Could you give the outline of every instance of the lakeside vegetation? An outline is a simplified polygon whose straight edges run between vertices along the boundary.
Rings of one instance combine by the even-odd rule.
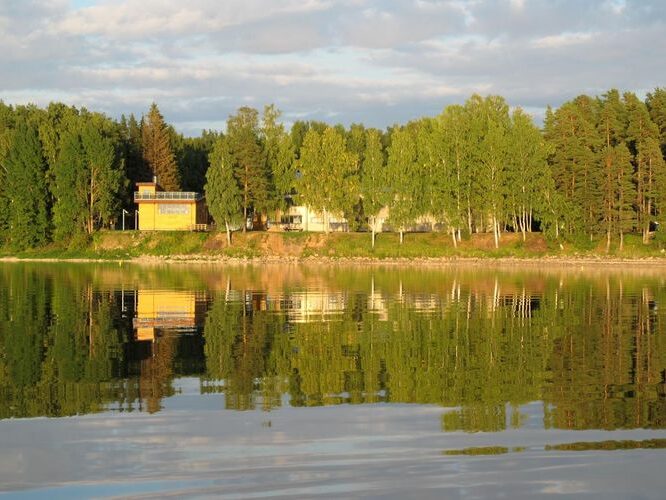
[[[262,113],[245,106],[228,119],[226,132],[204,131],[200,137],[186,138],[166,124],[155,103],[140,121],[133,116],[116,121],[102,114],[53,102],[46,108],[0,105],[0,243],[5,254],[36,253],[108,255],[95,243],[102,230],[130,225],[134,208],[132,194],[135,183],[157,176],[164,189],[205,192],[211,214],[231,245],[231,230],[259,213],[271,218],[289,203],[304,204],[321,213],[325,223],[332,214],[344,214],[352,231],[368,231],[370,246],[358,243],[357,235],[326,239],[324,246],[335,255],[392,257],[412,254],[417,241],[425,256],[476,255],[475,245],[464,244],[490,234],[496,254],[523,254],[514,235],[518,234],[527,247],[528,235],[537,233],[546,241],[544,253],[616,253],[657,255],[666,243],[664,235],[666,208],[666,89],[656,88],[643,102],[635,95],[611,90],[599,97],[580,96],[556,109],[548,109],[542,131],[520,108],[512,110],[501,96],[473,96],[463,105],[448,105],[439,116],[418,119],[383,131],[355,124],[348,128],[317,122],[296,121],[289,131],[280,123],[280,111],[267,105]],[[187,235],[168,244],[169,236],[155,236],[165,253],[211,253],[204,245],[217,236]],[[389,207],[388,223],[399,236],[382,235],[374,252],[376,222],[383,207]],[[222,253],[253,257],[253,239],[235,238],[234,249],[226,248]],[[434,230],[433,236],[414,235],[411,245],[403,235],[418,224]],[[137,249],[129,247],[123,251],[129,256]],[[645,249],[636,244],[637,234]]]
[[[146,258],[171,259],[184,261],[244,259],[270,260],[274,259],[297,260],[322,260],[335,261],[371,259],[381,261],[409,259],[428,259],[444,261],[458,259],[536,259],[547,258],[555,262],[583,260],[605,261],[649,259],[664,259],[664,251],[654,244],[643,245],[640,235],[627,235],[622,251],[616,241],[606,253],[605,242],[601,240],[584,245],[564,242],[561,247],[558,242],[546,239],[541,233],[528,233],[524,241],[521,234],[512,233],[506,234],[499,248],[495,248],[492,234],[472,234],[454,246],[449,235],[439,232],[409,233],[401,245],[399,234],[387,233],[379,235],[373,248],[368,233],[355,233],[269,232],[254,231],[235,235],[233,245],[228,244],[224,234],[208,233],[113,231],[103,230],[95,233],[87,245],[67,248],[56,244],[18,251],[7,249],[0,251],[0,259],[117,260],[129,260]]]

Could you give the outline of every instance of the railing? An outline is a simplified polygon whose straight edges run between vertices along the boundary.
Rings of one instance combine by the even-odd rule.
[[[134,201],[161,200],[199,200],[203,199],[203,195],[201,193],[193,192],[164,192],[160,191],[156,192],[143,192],[139,191],[134,193]]]
[[[192,226],[192,230],[195,231],[201,231],[205,232],[208,231],[208,224],[196,224]]]

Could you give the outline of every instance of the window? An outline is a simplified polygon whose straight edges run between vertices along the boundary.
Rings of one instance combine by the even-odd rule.
[[[186,215],[190,214],[190,205],[186,204],[159,204],[158,206],[159,214],[164,215]]]

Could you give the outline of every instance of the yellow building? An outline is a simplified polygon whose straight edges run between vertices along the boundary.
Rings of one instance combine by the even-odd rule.
[[[136,308],[136,316],[133,321],[137,341],[153,340],[159,331],[192,332],[204,321],[207,304],[206,295],[193,291],[158,290],[142,289],[137,291],[138,297]]]
[[[137,183],[137,190],[134,194],[134,199],[138,207],[138,230],[162,230],[203,231],[207,230],[209,217],[203,194],[194,192],[169,192],[161,190],[157,181]]]

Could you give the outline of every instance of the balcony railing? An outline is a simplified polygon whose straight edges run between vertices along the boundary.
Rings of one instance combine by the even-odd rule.
[[[134,200],[137,201],[164,200],[199,200],[203,199],[203,195],[201,193],[193,192],[165,192],[161,191],[155,192],[139,192],[134,192]]]

